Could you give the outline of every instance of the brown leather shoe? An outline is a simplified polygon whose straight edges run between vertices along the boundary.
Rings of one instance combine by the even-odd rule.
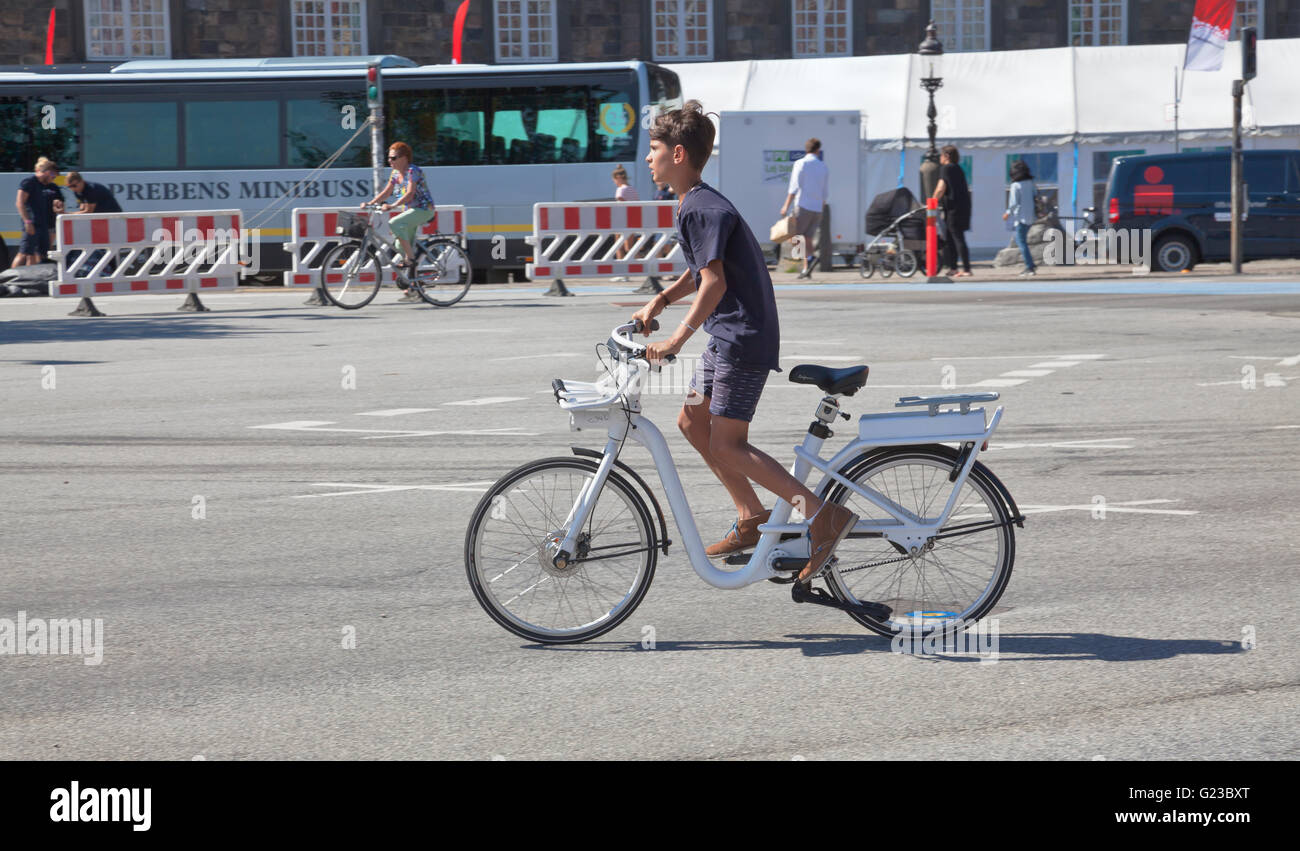
[[[824,567],[829,561],[835,548],[852,529],[860,517],[844,507],[827,501],[813,518],[809,528],[810,548],[810,559],[798,577],[798,582],[810,582]]]
[[[706,548],[706,554],[711,558],[718,558],[751,549],[756,545],[761,536],[757,526],[767,522],[771,514],[770,510],[749,518],[736,522],[723,540]]]

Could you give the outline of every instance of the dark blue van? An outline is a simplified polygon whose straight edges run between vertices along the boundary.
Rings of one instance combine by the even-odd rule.
[[[1100,215],[1102,226],[1123,230],[1150,228],[1152,232],[1152,269],[1167,271],[1190,269],[1200,261],[1230,261],[1231,196],[1230,192],[1231,152],[1219,151],[1118,157],[1113,162]],[[1242,238],[1243,260],[1300,257],[1300,150],[1255,150],[1243,152],[1243,177],[1249,202]]]

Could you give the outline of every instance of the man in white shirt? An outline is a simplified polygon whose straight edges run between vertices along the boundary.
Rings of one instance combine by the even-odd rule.
[[[796,218],[796,232],[803,237],[803,270],[799,273],[799,278],[808,278],[811,274],[811,258],[823,248],[818,238],[815,251],[809,249],[819,232],[819,228],[828,194],[828,169],[820,157],[821,142],[816,138],[811,138],[805,144],[806,155],[797,161],[793,167],[786,201],[781,210],[781,216],[785,217],[792,204]]]

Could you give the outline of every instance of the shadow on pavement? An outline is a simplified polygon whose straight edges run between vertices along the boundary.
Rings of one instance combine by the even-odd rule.
[[[1091,633],[1031,634],[1000,635],[996,647],[1000,662],[1092,660],[1115,662],[1160,660],[1189,655],[1218,655],[1248,652],[1236,641],[1200,639],[1150,639]],[[699,650],[799,650],[809,657],[838,656],[877,652],[893,652],[891,640],[875,635],[796,634],[787,636],[789,640],[695,641],[655,641],[653,652],[674,652]],[[627,642],[591,642],[574,645],[523,645],[524,649],[558,651],[617,652],[651,652],[636,640]],[[972,651],[967,655],[955,655],[950,644],[948,653],[924,654],[923,658],[939,661],[979,663],[981,657],[974,652],[977,642],[973,632],[968,639]]]
[[[0,322],[0,345],[6,344],[154,339],[211,338],[300,332],[278,328],[274,329],[242,326],[223,322],[221,314],[205,314],[174,316],[158,315],[109,317],[90,319],[73,318],[63,319],[29,319]],[[241,316],[240,319],[283,318],[287,315],[278,313],[261,316]],[[327,318],[318,314],[303,314],[309,319]]]

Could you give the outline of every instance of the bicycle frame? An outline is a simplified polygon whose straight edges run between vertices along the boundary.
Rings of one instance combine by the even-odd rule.
[[[915,555],[947,520],[984,444],[996,428],[1003,410],[999,405],[986,427],[983,409],[968,409],[969,403],[956,395],[945,402],[932,404],[928,418],[924,412],[865,415],[859,420],[859,436],[828,460],[819,455],[825,440],[809,431],[795,451],[792,475],[803,484],[814,469],[824,474],[813,492],[823,498],[833,483],[843,485],[890,516],[893,522],[858,522],[852,532],[879,535]],[[623,444],[629,438],[649,450],[692,566],[701,579],[715,588],[734,589],[784,574],[773,568],[775,558],[808,558],[808,521],[790,522],[793,505],[778,497],[768,522],[758,528],[762,535],[746,566],[734,571],[719,570],[708,558],[666,440],[655,424],[640,413],[639,392],[650,365],[645,360],[620,361],[619,387],[611,397],[601,385],[562,382],[564,389],[555,391],[562,407],[571,412],[574,427],[606,428],[607,442],[595,475],[583,486],[564,524],[567,533],[559,548],[565,553],[574,553],[578,534],[587,521]],[[940,515],[932,518],[917,517],[872,488],[863,488],[839,473],[849,462],[874,448],[944,442],[971,444]],[[838,396],[825,396],[817,416],[826,425],[839,413]],[[962,404],[963,411],[938,413],[938,404]],[[782,534],[799,534],[797,539],[781,541]],[[971,419],[978,419],[979,429],[972,427]],[[861,436],[872,431],[871,440]],[[614,407],[621,399],[624,408]]]

